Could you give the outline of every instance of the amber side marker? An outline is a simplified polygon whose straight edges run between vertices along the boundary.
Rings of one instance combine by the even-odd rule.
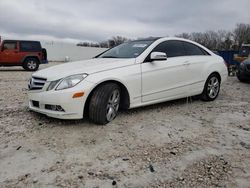
[[[75,93],[72,98],[78,98],[84,96],[84,92],[77,92],[79,93]]]

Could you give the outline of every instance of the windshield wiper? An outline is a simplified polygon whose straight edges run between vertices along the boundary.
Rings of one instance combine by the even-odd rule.
[[[119,57],[113,56],[101,56],[101,58],[117,58]]]

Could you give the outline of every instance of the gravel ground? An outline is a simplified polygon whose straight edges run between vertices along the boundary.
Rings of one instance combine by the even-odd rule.
[[[241,83],[234,77],[230,77],[223,86],[217,101],[207,103],[196,100],[190,100],[184,99],[122,112],[113,122],[105,126],[100,126],[93,124],[86,119],[75,121],[64,121],[51,118],[29,111],[27,107],[27,82],[31,74],[15,67],[16,68],[0,68],[0,187],[250,187],[250,83]],[[40,66],[44,68],[56,63]]]

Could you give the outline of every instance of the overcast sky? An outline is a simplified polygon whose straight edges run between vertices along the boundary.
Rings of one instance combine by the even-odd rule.
[[[250,23],[250,15],[249,10],[250,4],[250,0],[155,0],[0,0],[0,35],[4,38],[26,39],[47,40],[58,40],[67,42],[90,41],[102,41],[115,36],[120,35],[131,38],[154,36],[172,36],[183,32],[187,32],[225,29],[230,30],[235,27],[236,23]]]

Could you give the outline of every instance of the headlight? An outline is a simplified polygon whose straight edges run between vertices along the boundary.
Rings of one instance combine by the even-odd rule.
[[[62,80],[60,79],[55,81],[50,82],[49,87],[48,85],[47,91],[49,91],[55,88],[55,86]]]
[[[83,79],[87,77],[87,74],[77,74],[79,75],[74,75],[67,77],[63,79],[62,80],[58,85],[56,88],[56,90],[61,90],[74,87],[76,85],[82,81]]]
[[[240,68],[244,69],[246,64],[245,63],[244,61],[240,63]]]

